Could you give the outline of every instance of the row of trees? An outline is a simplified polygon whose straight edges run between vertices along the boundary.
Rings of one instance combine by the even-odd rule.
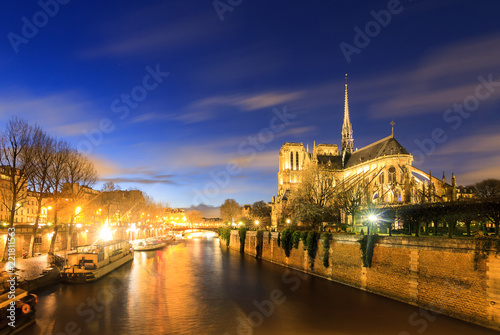
[[[418,235],[423,227],[423,232],[429,232],[429,226],[437,227],[433,231],[439,230],[440,227],[447,227],[450,237],[458,224],[464,224],[470,236],[472,223],[483,224],[489,222],[494,224],[497,236],[500,230],[500,180],[488,179],[474,185],[475,191],[475,198],[469,200],[465,199],[459,201],[438,203],[426,203],[402,206],[399,204],[393,207],[392,203],[384,203],[378,206],[373,203],[368,191],[368,187],[375,177],[365,176],[359,181],[341,180],[333,171],[316,166],[306,166],[303,172],[302,182],[293,189],[282,215],[282,224],[288,223],[289,219],[293,225],[300,222],[316,230],[324,222],[341,223],[341,213],[351,216],[355,222],[356,218],[366,219],[370,213],[383,212],[385,216],[379,220],[390,228],[395,221],[404,222],[405,229],[409,232],[414,232]],[[384,194],[379,197],[383,198]]]
[[[52,251],[57,235],[58,212],[73,207],[82,197],[86,187],[91,187],[97,179],[97,174],[92,162],[73,148],[64,140],[55,138],[49,135],[38,125],[30,125],[26,120],[16,117],[12,117],[0,135],[0,160],[3,176],[0,187],[2,204],[7,208],[9,228],[13,227],[16,214],[29,197],[34,197],[36,201],[36,214],[30,246],[30,252],[33,253],[34,238],[37,232],[42,207],[45,199],[50,196],[52,198],[55,230],[51,243]],[[64,191],[64,201],[61,201],[64,184],[73,185],[77,183],[82,187],[78,188],[72,187]],[[76,214],[70,210],[70,231],[73,227],[74,218]],[[3,259],[7,257],[7,246],[4,250]],[[6,246],[10,243],[12,237],[8,235]]]
[[[302,181],[292,192],[282,215],[282,220],[291,220],[292,225],[300,222],[316,230],[323,222],[341,222],[340,216],[341,210],[345,213],[354,217],[358,214],[361,208],[362,204],[368,202],[367,194],[367,188],[370,182],[350,183],[344,180],[340,180],[337,174],[325,168],[319,166],[307,165],[302,172]]]
[[[91,201],[82,209],[82,219],[85,215],[92,221],[101,223],[106,222],[114,222],[120,225],[124,223],[138,222],[145,223],[152,223],[163,222],[163,217],[169,205],[155,202],[153,198],[145,194],[141,191],[137,189],[132,189],[122,190],[120,186],[108,181],[103,186],[100,194]]]
[[[494,179],[487,179],[474,185],[476,193],[476,197],[471,199],[452,202],[407,205],[397,209],[387,210],[385,215],[389,223],[396,220],[404,222],[404,227],[410,234],[414,233],[418,237],[421,233],[430,234],[428,233],[440,234],[440,230],[446,229],[447,235],[451,238],[458,224],[465,225],[467,236],[471,236],[471,226],[476,225],[478,231],[485,231],[487,222],[493,224],[495,228],[495,235],[499,237],[500,229],[500,180]]]
[[[243,207],[239,204],[233,199],[226,199],[220,208],[221,217],[224,222],[232,222],[233,220],[238,223],[241,222],[248,226],[253,224],[257,221],[259,226],[264,227],[270,226],[271,222],[271,208],[268,204],[263,201],[258,201],[252,204],[250,207],[248,216],[243,215],[242,210]]]

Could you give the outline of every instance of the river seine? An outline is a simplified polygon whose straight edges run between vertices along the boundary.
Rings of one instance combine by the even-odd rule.
[[[159,251],[137,252],[133,261],[95,283],[80,285],[58,285],[39,294],[36,324],[25,329],[20,334],[74,335],[99,334],[218,334],[222,335],[255,334],[390,334],[398,335],[497,334],[497,332],[434,313],[289,269],[232,251],[222,250],[217,238],[181,240]]]

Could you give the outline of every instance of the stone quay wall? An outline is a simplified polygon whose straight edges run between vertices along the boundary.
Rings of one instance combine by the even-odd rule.
[[[486,257],[475,260],[475,240],[469,239],[428,238],[404,237],[380,237],[374,247],[371,268],[363,267],[359,235],[333,235],[329,250],[329,267],[323,265],[323,244],[318,241],[318,251],[312,267],[307,252],[303,249],[302,240],[297,249],[291,249],[290,257],[286,257],[283,248],[277,244],[278,233],[265,232],[260,246],[255,231],[247,231],[244,252],[256,256],[259,249],[259,258],[287,267],[376,294],[500,331],[500,256],[496,256],[496,250],[491,250]],[[229,248],[240,251],[240,242],[237,229],[231,235]],[[225,241],[221,241],[221,245],[225,247]]]
[[[127,231],[128,227],[111,227],[115,239],[131,240],[164,235],[168,231],[164,229],[141,229],[132,233]],[[19,225],[15,227],[15,257],[21,257],[23,252],[29,250],[30,241],[33,235],[33,226],[29,225]],[[92,244],[98,240],[100,231],[97,227],[89,227],[75,228],[73,231],[73,242],[74,246],[88,245]],[[35,253],[47,253],[49,249],[54,230],[53,227],[46,226],[38,230],[36,239],[34,245],[34,249]],[[59,228],[54,248],[55,251],[62,251],[67,250],[69,238],[69,228],[66,224]],[[0,227],[0,255],[3,255],[4,250],[7,238],[8,227]]]

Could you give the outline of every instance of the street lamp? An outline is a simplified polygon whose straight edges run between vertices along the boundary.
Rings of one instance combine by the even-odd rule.
[[[378,219],[376,215],[372,214],[371,213],[368,217],[368,220],[370,224],[369,229],[368,236],[371,232],[373,235],[373,228]],[[371,226],[371,230],[370,228]]]
[[[290,222],[290,219],[287,219],[286,222],[288,224],[290,224],[291,220]]]

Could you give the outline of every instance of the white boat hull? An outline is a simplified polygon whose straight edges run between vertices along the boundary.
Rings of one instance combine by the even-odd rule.
[[[73,267],[73,268],[63,270],[60,274],[61,280],[64,283],[84,283],[96,281],[121,266],[133,260],[134,256],[133,252],[130,252],[122,257],[113,261],[111,261],[107,264],[96,269],[92,270],[82,269]]]
[[[143,246],[133,246],[133,250],[136,251],[149,251],[161,249],[165,247],[167,243],[163,242],[162,243],[149,245]]]

